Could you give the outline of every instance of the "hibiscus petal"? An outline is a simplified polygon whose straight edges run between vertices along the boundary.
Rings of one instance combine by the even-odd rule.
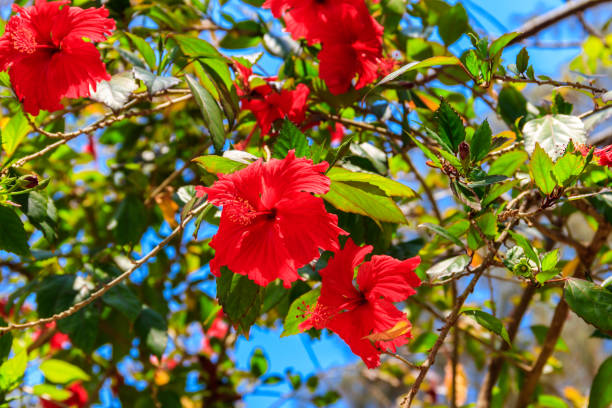
[[[260,220],[244,228],[238,244],[227,241],[229,234],[216,235],[210,246],[216,248],[215,261],[215,268],[223,264],[235,273],[245,275],[259,285],[265,286],[278,278],[282,280],[285,287],[289,288],[292,282],[299,278],[294,260],[285,247],[284,241],[274,223],[266,220]]]
[[[405,321],[409,326],[410,324],[405,313],[399,310],[390,302],[383,300],[373,301],[368,303],[371,310],[371,315],[373,319],[374,333],[382,333],[387,332],[397,326],[400,322]],[[376,346],[382,350],[388,350],[395,352],[397,347],[399,347],[407,343],[410,338],[412,338],[412,334],[410,330],[406,330],[399,336],[392,340],[386,341],[380,341],[376,342]]]
[[[285,198],[291,199],[294,194],[300,192],[306,192],[316,194],[325,194],[329,190],[330,182],[329,178],[323,174],[329,166],[327,162],[322,162],[314,165],[312,161],[304,158],[296,158],[292,149],[284,160],[272,159],[264,165],[262,174],[263,180],[262,202],[266,208],[273,208],[276,203]]]
[[[335,253],[333,257],[328,262],[327,266],[320,271],[322,279],[322,287],[319,302],[336,313],[340,312],[341,308],[349,302],[360,299],[361,295],[353,285],[354,270],[358,264],[362,262],[365,256],[372,251],[373,247],[369,246],[359,247],[349,238],[346,242],[343,249]]]
[[[57,83],[53,81],[49,81],[46,74],[50,63],[49,53],[37,52],[20,60],[12,65],[9,71],[11,82],[15,90],[17,96],[24,106],[24,110],[33,115],[37,115],[41,109],[49,111],[54,111],[62,108],[60,101],[62,97],[62,91],[56,87]]]
[[[63,97],[73,98],[86,97],[90,95],[90,89],[97,90],[97,83],[103,80],[110,80],[110,76],[107,72],[104,64],[101,60],[99,52],[93,44],[84,42],[79,40],[66,39],[62,51],[55,53],[52,57],[48,67],[47,75],[48,81],[55,82],[59,94]]]
[[[362,264],[358,271],[357,281],[360,291],[364,293],[369,300],[375,300],[381,298],[394,302],[402,301],[417,292],[413,289],[422,283],[414,271],[420,262],[420,258],[416,257],[401,261],[388,256],[383,255],[381,256],[373,256],[371,260]]]
[[[326,250],[339,250],[338,234],[348,234],[337,226],[337,216],[327,212],[322,199],[302,192],[296,194],[290,199],[286,199],[278,203],[276,207],[278,224],[285,243],[289,252],[294,258],[298,269],[319,256],[319,248]]]
[[[375,317],[372,309],[368,306],[363,306],[348,312],[341,313],[328,322],[327,328],[340,336],[357,356],[361,357],[368,368],[376,368],[380,363],[379,351],[374,344],[365,338],[369,334],[375,329],[374,325]]]

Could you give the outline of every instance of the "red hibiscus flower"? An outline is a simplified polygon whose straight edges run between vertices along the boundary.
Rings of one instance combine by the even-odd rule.
[[[102,41],[115,29],[115,21],[107,18],[108,12],[104,7],[84,9],[69,6],[69,1],[54,1],[36,0],[35,5],[24,8],[13,4],[13,10],[20,14],[12,16],[6,25],[5,32],[0,39],[0,71],[8,70],[16,95],[24,105],[24,111],[36,116],[40,110],[54,111],[62,108],[61,98],[75,98],[90,96],[90,87],[95,91],[98,82],[111,79],[93,42]]]
[[[244,169],[229,175],[219,175],[219,180],[210,188],[199,187],[198,195],[208,194],[208,200],[212,203],[223,207],[219,228],[209,245],[216,250],[214,259],[210,263],[213,274],[220,276],[221,267],[225,266],[235,273],[245,275],[259,285],[264,286],[278,278],[282,280],[285,287],[290,287],[292,282],[300,278],[296,270],[319,256],[319,248],[330,250],[338,249],[338,234],[347,234],[337,226],[337,216],[326,212],[322,199],[312,194],[324,194],[329,190],[330,180],[323,173],[328,169],[328,163],[324,162],[314,165],[311,160],[295,157],[294,151],[290,151],[284,160],[273,159],[268,162],[257,161]]]
[[[366,4],[363,0],[267,0],[262,7],[271,9],[274,16],[278,18],[283,17],[285,21],[287,31],[291,33],[294,39],[306,38],[310,44],[322,41],[328,31],[328,26],[337,24],[336,17],[341,11],[341,7],[352,7],[359,15],[370,17]],[[375,22],[374,23],[377,29],[382,35],[382,27]]]
[[[36,341],[39,337],[44,335],[47,336],[49,345],[52,351],[57,351],[62,349],[66,346],[70,344],[70,338],[67,334],[63,333],[56,329],[56,324],[57,323],[53,322],[48,323],[41,329],[36,330],[33,334],[33,340]],[[50,331],[51,333],[50,339],[48,336]]]
[[[72,408],[76,407],[81,408],[86,406],[89,398],[87,392],[80,382],[77,382],[69,386],[67,390],[71,392],[70,398],[60,402],[56,402],[42,398],[41,400],[41,404],[43,408],[62,408],[67,407]]]
[[[250,91],[250,84],[249,82],[250,78],[253,74],[252,68],[248,68],[239,62],[234,60],[233,65],[236,75],[236,84],[237,94],[241,97],[247,95]]]
[[[252,111],[256,119],[257,127],[261,128],[261,136],[269,134],[273,124],[277,120],[286,118],[298,125],[304,121],[307,107],[307,102],[310,92],[309,88],[303,84],[299,84],[294,91],[286,90],[276,91],[271,85],[261,85],[254,89],[250,95],[242,98],[242,109],[248,110]],[[244,144],[246,146],[253,133],[251,133]]]
[[[201,351],[206,354],[211,355],[214,351],[210,345],[209,339],[212,338],[223,339],[226,335],[229,329],[229,326],[227,322],[223,320],[224,313],[220,310],[217,316],[212,323],[210,327],[206,332],[202,340],[202,344]]]
[[[598,149],[594,152],[594,156],[598,157],[598,161],[599,165],[606,166],[610,168],[612,168],[612,145],[608,146],[600,149]]]
[[[337,145],[341,143],[344,137],[345,132],[345,128],[341,123],[335,122],[337,123],[334,123],[330,130],[331,136],[331,142],[333,145]]]
[[[380,64],[378,68],[378,76],[381,77],[385,77],[395,71],[398,64],[398,61],[393,58],[385,58],[380,61]]]
[[[421,281],[414,271],[421,259],[417,257],[402,261],[386,256],[373,256],[371,260],[361,264],[367,254],[373,250],[371,246],[359,247],[349,238],[343,249],[335,254],[326,267],[320,271],[322,279],[321,295],[309,318],[299,326],[302,331],[314,327],[318,329],[326,328],[338,334],[350,347],[353,352],[362,358],[368,368],[375,368],[380,364],[379,353],[388,350],[395,351],[397,347],[406,343],[411,336],[410,323],[405,314],[396,308],[393,303],[401,301],[416,293],[414,288],[420,285]],[[354,270],[360,264],[356,278],[357,288],[353,285]]]
[[[322,41],[323,46],[318,56],[320,61],[319,72],[320,77],[325,81],[331,93],[336,94],[344,93],[349,90],[353,79],[358,76],[355,88],[359,89],[372,82],[378,78],[379,64],[382,58],[382,34],[376,23],[369,14],[365,15],[352,6],[340,6],[339,11],[335,18],[334,24],[330,24]]]

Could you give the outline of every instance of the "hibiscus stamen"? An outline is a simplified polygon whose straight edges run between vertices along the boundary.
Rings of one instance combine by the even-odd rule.
[[[322,304],[318,303],[314,305],[306,305],[303,301],[303,309],[298,307],[299,312],[303,311],[302,318],[307,318],[314,328],[321,329],[325,327],[327,323],[334,315],[334,311],[328,307]]]
[[[34,53],[37,48],[37,44],[34,31],[29,27],[23,24],[20,24],[18,20],[12,20],[8,22],[11,23],[9,27],[10,33],[10,37],[13,48],[18,51],[23,53],[30,54]],[[15,21],[12,24],[11,21]]]
[[[228,200],[223,203],[223,213],[226,214],[231,221],[243,225],[250,225],[254,219],[259,215],[255,210],[251,204],[245,199],[241,197],[236,197],[232,200]]]

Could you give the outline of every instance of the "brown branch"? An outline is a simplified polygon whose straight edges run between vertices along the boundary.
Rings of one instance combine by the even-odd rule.
[[[192,219],[210,204],[205,203],[190,212],[176,229],[148,253],[137,261],[133,261],[133,265],[121,274],[109,282],[104,284],[97,290],[81,301],[73,305],[68,309],[47,318],[43,318],[38,320],[21,324],[15,323],[10,323],[6,326],[0,327],[0,334],[17,329],[24,329],[49,323],[71,316],[101,297],[112,288],[120,283],[130,276],[130,274],[146,263],[149,259],[153,257],[179,234],[181,234],[184,228]]]
[[[573,16],[590,8],[612,1],[612,0],[576,0],[568,2],[561,6],[549,12],[531,19],[516,30],[515,31],[521,33],[511,41],[509,45],[515,44],[535,35],[549,27],[568,17]]]
[[[542,349],[530,371],[526,375],[516,404],[516,408],[522,408],[527,407],[532,398],[541,376],[546,363],[552,354],[554,350],[561,333],[569,312],[569,307],[563,296],[556,308],[547,333]],[[606,242],[608,236],[612,230],[612,226],[606,222],[600,223],[596,233],[585,253],[580,257],[581,263],[581,269],[576,272],[575,276],[581,278],[585,276],[590,270],[592,264],[598,252]]]
[[[536,84],[540,86],[548,85],[558,87],[571,87],[571,88],[588,90],[598,94],[607,92],[607,90],[602,88],[595,87],[591,85],[581,83],[552,80],[544,80],[525,78],[517,78],[509,76],[502,76],[497,75],[493,76],[493,80],[498,80],[506,82],[527,83],[532,83]]]
[[[192,94],[188,94],[171,100],[158,105],[153,108],[144,110],[126,112],[117,116],[109,115],[91,125],[73,132],[65,133],[54,133],[45,131],[36,125],[29,119],[33,129],[37,132],[51,138],[58,138],[61,139],[49,145],[35,153],[24,157],[18,160],[9,167],[4,170],[5,173],[10,168],[22,167],[26,163],[32,160],[43,156],[47,153],[75,138],[81,135],[94,132],[94,131],[105,127],[117,122],[131,117],[140,116],[145,116],[164,109],[176,103],[188,100],[192,98]]]
[[[492,263],[497,252],[502,243],[507,239],[509,232],[517,223],[519,219],[514,219],[509,222],[504,230],[496,240],[492,251],[490,245],[486,245],[489,249],[487,255],[482,262],[480,266],[474,269],[474,276],[466,288],[458,298],[455,303],[452,311],[445,321],[445,325],[441,328],[439,337],[429,353],[426,361],[423,365],[418,375],[407,396],[404,397],[400,405],[403,408],[409,408],[421,385],[429,369],[435,361],[436,356],[443,344],[452,327],[457,323],[462,306],[469,295],[474,289],[479,279]],[[522,211],[526,207],[527,203],[523,203],[520,208]],[[519,201],[514,201],[509,204],[513,205]]]
[[[527,375],[523,383],[516,406],[518,408],[523,408],[527,406],[533,397],[535,389],[538,383],[544,367],[549,358],[552,354],[569,313],[569,308],[563,297],[556,308],[550,325],[547,332],[542,349],[534,365],[531,370]]]
[[[499,377],[504,361],[503,356],[498,356],[493,358],[489,361],[487,372],[483,380],[479,393],[476,408],[489,408],[491,400],[492,390]],[[536,291],[535,286],[530,284],[525,289],[518,304],[511,313],[507,327],[508,335],[511,341],[514,341],[520,324]],[[503,342],[498,352],[502,353],[510,349],[510,344]]]

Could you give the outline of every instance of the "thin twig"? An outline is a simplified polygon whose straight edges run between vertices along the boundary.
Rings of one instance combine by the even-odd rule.
[[[568,2],[557,8],[549,12],[534,18],[530,20],[515,31],[521,33],[511,41],[509,45],[515,44],[535,35],[547,28],[568,17],[574,16],[578,13],[598,5],[612,1],[612,0],[578,0]]]
[[[178,235],[181,234],[184,228],[192,219],[210,204],[204,203],[189,213],[176,229],[148,253],[137,261],[133,261],[133,265],[128,269],[109,282],[102,285],[99,289],[92,293],[85,299],[73,305],[68,309],[49,317],[21,324],[14,323],[10,323],[6,326],[0,328],[0,334],[6,332],[19,329],[24,329],[50,323],[70,316],[82,309],[101,297],[111,289],[129,277],[133,272],[146,263],[149,259],[153,257]]]
[[[493,79],[502,81],[507,82],[530,83],[537,84],[541,86],[548,85],[558,87],[570,87],[572,88],[588,90],[598,94],[606,92],[606,89],[595,87],[591,85],[574,82],[570,82],[551,80],[544,80],[525,78],[517,78],[509,76],[494,76]]]

